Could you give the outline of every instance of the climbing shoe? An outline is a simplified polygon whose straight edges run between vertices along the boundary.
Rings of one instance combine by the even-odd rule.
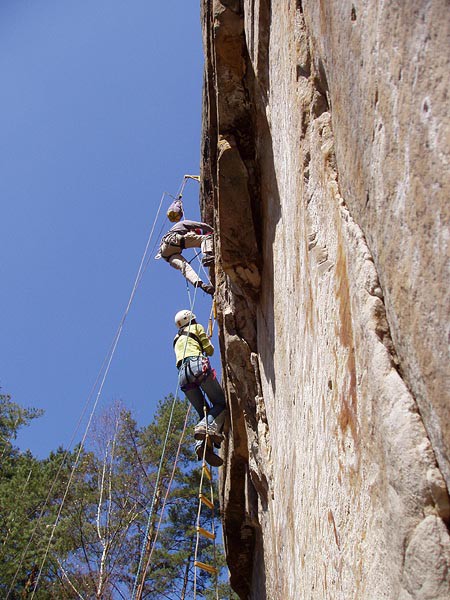
[[[205,254],[207,255],[204,255],[201,261],[203,266],[208,267],[214,264],[214,255],[210,254]]]
[[[214,288],[211,284],[207,284],[199,280],[194,285],[195,288],[199,288],[206,293],[212,295],[214,295]]]
[[[214,287],[210,284],[206,284],[202,282],[200,285],[200,288],[206,293],[212,296],[214,295]]]
[[[223,436],[220,432],[216,423],[212,422],[206,428],[206,424],[204,422],[200,422],[195,426],[194,433],[194,439],[199,440],[205,439],[207,434],[212,442],[216,444],[220,444],[223,440]]]
[[[223,465],[223,461],[221,457],[215,454],[211,446],[208,443],[206,447],[205,457],[205,461],[210,465],[214,467],[219,467]],[[196,444],[195,450],[198,460],[203,460],[204,447],[205,441],[200,444]]]

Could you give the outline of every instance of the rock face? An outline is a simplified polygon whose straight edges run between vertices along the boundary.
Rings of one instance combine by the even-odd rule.
[[[224,382],[230,414],[221,483],[224,535],[232,584],[242,599],[447,599],[450,595],[450,556],[449,521],[450,448],[448,323],[450,154],[449,81],[450,3],[440,0],[387,3],[381,0],[295,0],[203,0],[205,63],[202,212],[216,228],[216,282]]]

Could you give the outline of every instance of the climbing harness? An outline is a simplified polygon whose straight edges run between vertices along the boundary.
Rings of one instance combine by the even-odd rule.
[[[165,234],[161,240],[161,249],[164,245],[175,248],[179,248],[180,252],[185,249],[185,240],[184,236],[176,232],[170,231]],[[156,255],[156,259],[162,258],[168,262],[172,255],[171,253],[169,256],[164,256],[161,251]]]
[[[214,380],[216,377],[216,373],[214,369],[212,369],[208,357],[200,356],[188,357],[181,361],[180,360],[179,373],[180,388],[184,392],[200,387],[203,381],[211,375]],[[198,369],[198,361],[201,361],[201,370]],[[193,363],[197,368],[193,371]]]

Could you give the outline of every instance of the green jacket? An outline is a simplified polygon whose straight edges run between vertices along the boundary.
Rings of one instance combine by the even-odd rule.
[[[196,323],[180,328],[174,339],[174,351],[175,351],[177,367],[181,365],[183,358],[202,355],[204,353],[208,356],[212,356],[214,352],[214,348],[206,334],[205,330],[202,325]]]

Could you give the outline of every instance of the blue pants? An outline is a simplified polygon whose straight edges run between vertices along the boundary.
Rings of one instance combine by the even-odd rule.
[[[202,356],[187,357],[179,369],[179,382],[181,388],[201,419],[204,417],[204,407],[205,401],[201,389],[205,393],[212,407],[207,406],[208,421],[210,422],[218,416],[226,407],[226,402],[224,393],[210,366],[205,373],[203,369],[204,360]]]

